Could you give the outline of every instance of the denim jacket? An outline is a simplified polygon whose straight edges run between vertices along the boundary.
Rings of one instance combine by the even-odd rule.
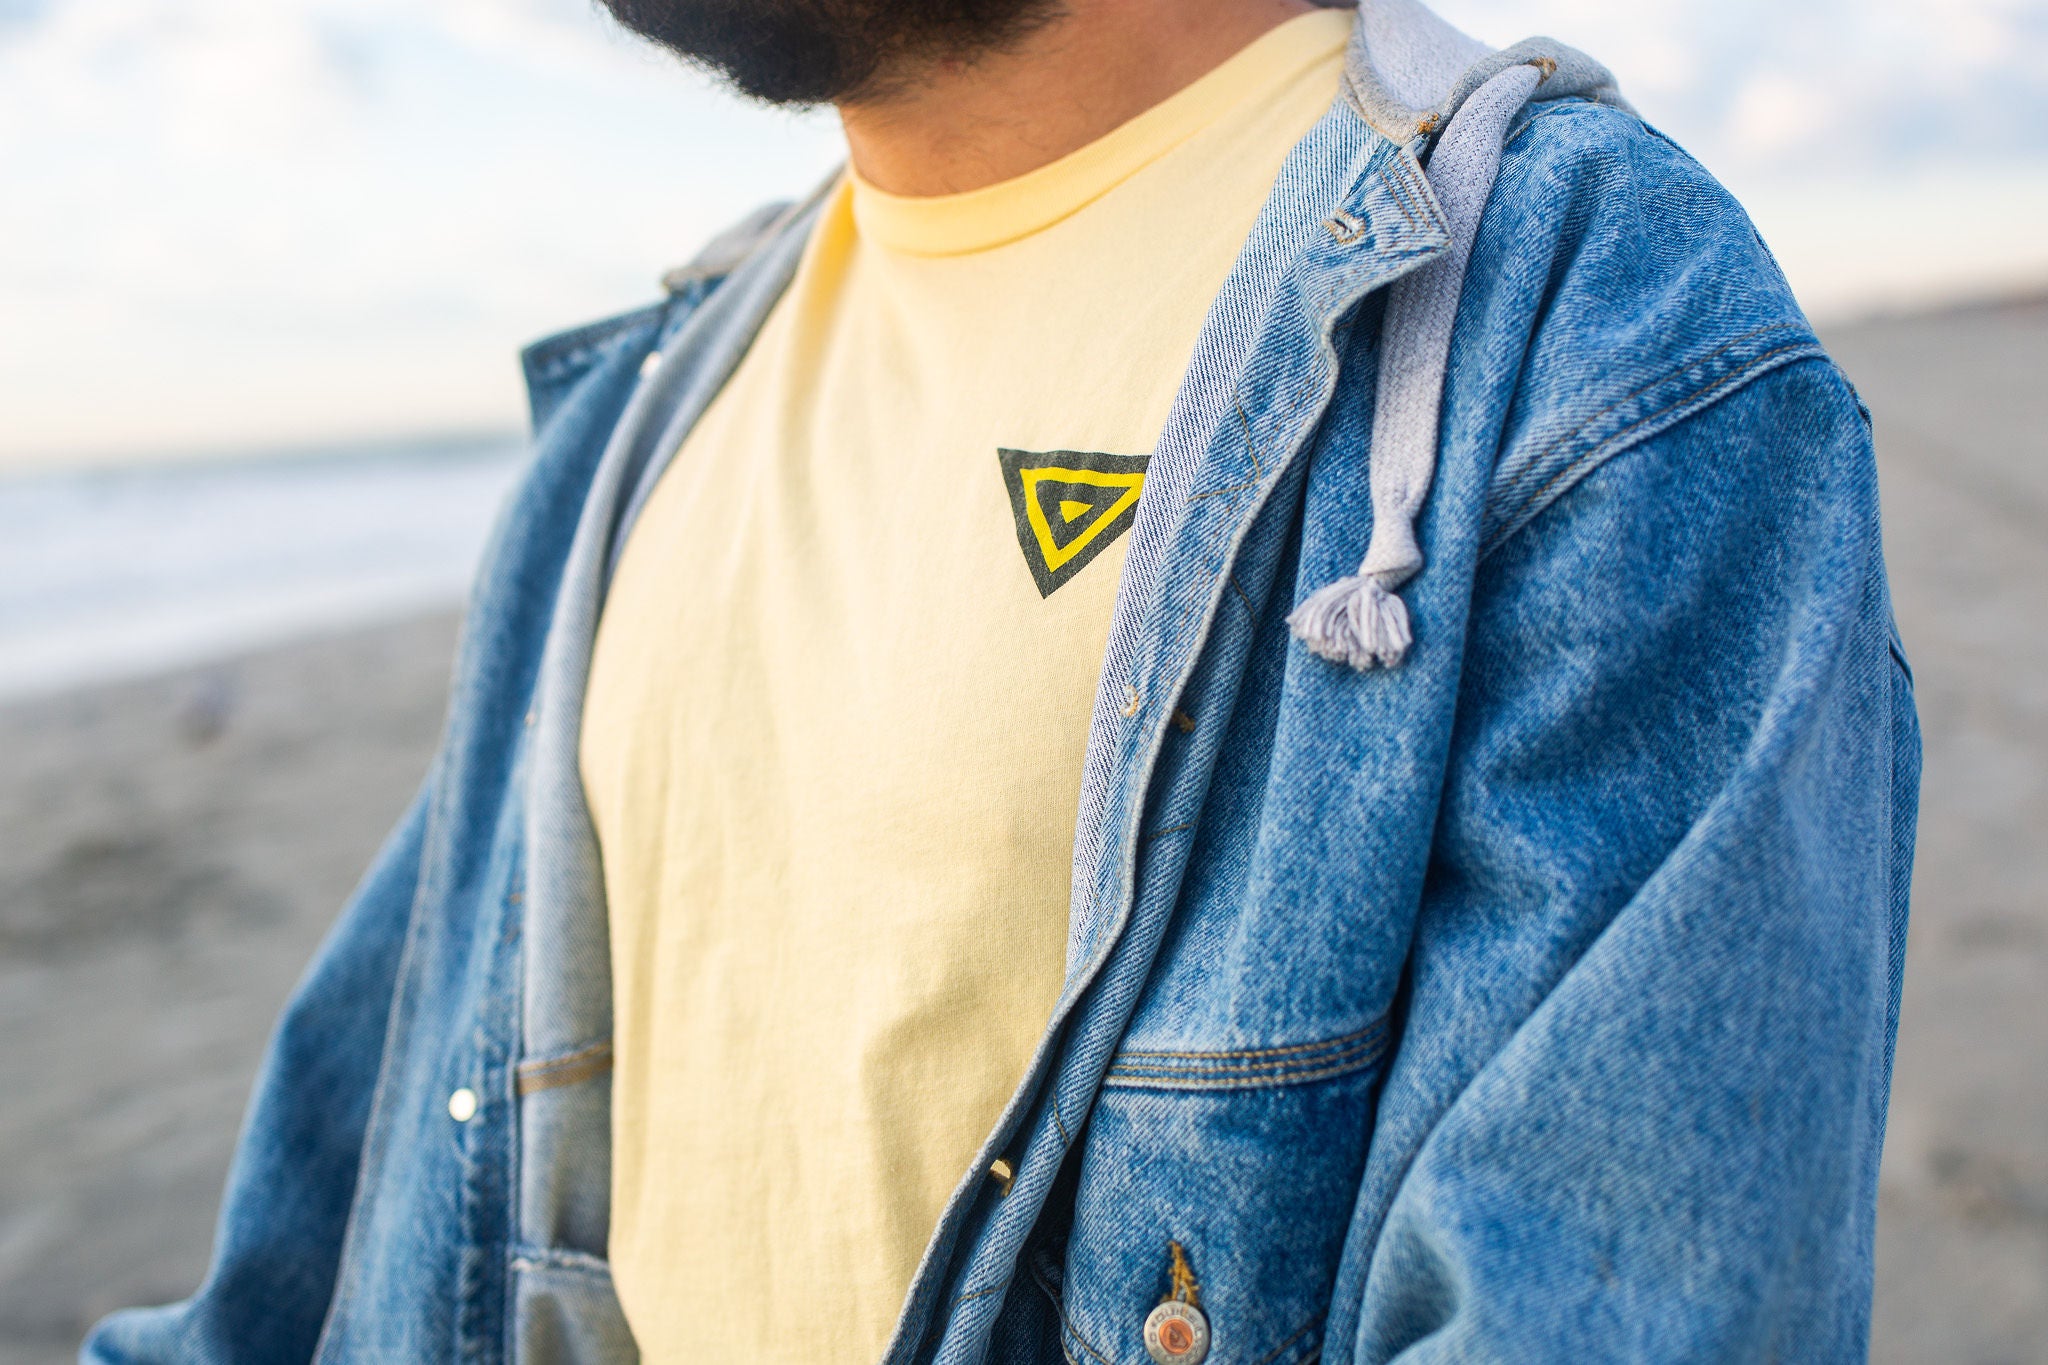
[[[1076,842],[1065,986],[1030,1068],[936,1226],[884,1360],[1138,1365],[1162,1300],[1198,1308],[1214,1365],[1540,1360],[1853,1361],[1866,1355],[1876,1189],[1900,983],[1920,751],[1909,674],[1890,618],[1868,421],[1736,203],[1686,155],[1613,102],[1539,96],[1509,123],[1449,328],[1433,485],[1413,524],[1426,565],[1401,588],[1414,642],[1398,667],[1355,669],[1306,649],[1287,619],[1310,593],[1355,571],[1374,529],[1370,469],[1390,285],[1443,255],[1453,237],[1426,173],[1434,118],[1391,122],[1357,79],[1287,162],[1202,332],[1140,503],[1093,717]],[[88,1362],[464,1361],[552,1365],[636,1358],[608,1276],[610,995],[605,906],[575,759],[583,686],[609,569],[640,499],[732,369],[790,276],[813,215],[800,207],[714,250],[655,307],[546,341],[526,353],[536,450],[474,588],[443,742],[422,790],[308,970],[271,1043],[234,1162],[208,1278],[188,1302],[111,1317],[85,1345]]]

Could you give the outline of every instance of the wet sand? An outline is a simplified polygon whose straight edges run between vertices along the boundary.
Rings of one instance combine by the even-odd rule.
[[[269,1026],[328,923],[420,779],[439,727],[455,629],[452,618],[438,617],[272,651],[228,664],[0,710],[0,1037],[0,1230],[0,1365],[43,1365],[71,1359],[85,1325],[114,1306],[172,1300],[190,1292],[204,1273],[215,1209],[246,1094]]]
[[[83,1326],[114,1305],[178,1298],[199,1280],[237,1122],[268,1025],[334,912],[421,775],[438,729],[454,623],[441,615],[275,650],[196,671],[0,709],[0,965],[0,1203],[0,1365],[51,1365],[70,1358]],[[1927,747],[1920,857],[1881,1211],[1875,1359],[1886,1364],[2048,1365],[2048,301],[1836,328],[1827,338],[1876,414],[1896,608],[1916,673]]]

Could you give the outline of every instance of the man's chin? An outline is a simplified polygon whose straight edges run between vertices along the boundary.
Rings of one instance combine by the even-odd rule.
[[[781,106],[874,102],[912,83],[918,70],[931,60],[969,58],[1016,41],[1062,11],[1060,0],[602,0],[609,12],[625,27],[714,74],[750,99]]]

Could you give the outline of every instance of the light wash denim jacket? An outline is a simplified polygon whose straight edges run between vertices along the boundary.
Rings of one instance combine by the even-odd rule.
[[[1866,1355],[1876,1184],[1899,995],[1919,756],[1910,679],[1890,617],[1867,421],[1739,208],[1694,162],[1620,106],[1548,91],[1513,114],[1449,327],[1433,485],[1414,526],[1427,565],[1401,588],[1414,640],[1400,666],[1359,670],[1312,654],[1286,624],[1304,598],[1355,570],[1375,527],[1369,462],[1391,284],[1449,251],[1454,231],[1423,170],[1440,118],[1411,118],[1356,53],[1346,95],[1294,151],[1204,329],[1140,504],[1093,721],[1076,846],[1066,985],[1029,1072],[941,1217],[885,1361],[1139,1365],[1146,1317],[1166,1297],[1200,1302],[1215,1365],[1462,1361],[1853,1361]],[[484,565],[464,633],[444,742],[423,790],[315,960],[273,1038],[233,1167],[209,1277],[189,1302],[109,1318],[85,1346],[89,1362],[597,1362],[636,1358],[608,1278],[610,984],[598,856],[575,767],[583,681],[609,568],[640,498],[733,367],[791,274],[813,214],[799,209],[716,250],[657,307],[549,340],[527,352],[536,452]],[[1463,88],[1520,61],[1547,78],[1572,55],[1539,44],[1502,55]]]

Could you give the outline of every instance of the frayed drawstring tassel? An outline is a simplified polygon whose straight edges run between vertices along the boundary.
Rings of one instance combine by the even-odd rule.
[[[1402,663],[1413,640],[1407,610],[1403,599],[1383,586],[1376,575],[1363,572],[1322,587],[1299,605],[1286,619],[1291,630],[1314,655],[1362,671],[1377,667],[1394,668]]]
[[[1366,554],[1356,574],[1337,580],[1312,593],[1286,619],[1291,630],[1313,654],[1360,671],[1398,667],[1404,662],[1413,642],[1408,607],[1396,591],[1419,573],[1424,563],[1407,506],[1415,484],[1394,485],[1385,480],[1375,492],[1384,510],[1373,527]]]

